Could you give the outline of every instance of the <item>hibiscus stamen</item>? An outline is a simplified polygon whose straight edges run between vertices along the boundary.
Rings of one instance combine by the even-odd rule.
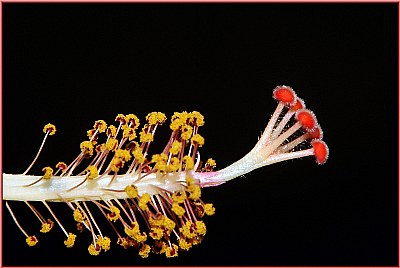
[[[36,161],[47,137],[55,132],[55,125],[46,125],[44,139],[37,155],[32,163],[22,175],[3,174],[3,196],[4,200],[24,201],[42,224],[41,233],[48,232],[54,225],[51,219],[46,220],[30,202],[39,201],[43,203],[66,236],[64,243],[68,249],[74,245],[76,237],[73,233],[67,232],[48,204],[53,201],[66,203],[73,212],[73,218],[77,223],[77,229],[82,232],[86,229],[90,232],[91,241],[88,247],[89,254],[96,256],[110,248],[111,239],[106,236],[101,224],[96,218],[97,214],[101,213],[117,235],[117,243],[126,249],[132,247],[136,249],[140,257],[147,258],[151,253],[164,254],[168,258],[178,256],[178,251],[187,251],[192,247],[201,243],[206,233],[206,226],[203,219],[214,214],[216,210],[212,203],[207,203],[202,200],[202,187],[218,186],[234,178],[239,177],[257,168],[287,160],[309,156],[314,156],[317,164],[324,164],[329,156],[329,149],[323,138],[322,131],[313,112],[305,107],[304,101],[298,97],[292,88],[285,86],[278,86],[273,91],[273,98],[279,102],[262,135],[252,150],[240,160],[225,168],[214,172],[217,163],[211,158],[202,162],[200,151],[204,145],[204,140],[200,130],[204,123],[204,117],[198,112],[175,112],[171,117],[170,126],[171,134],[161,153],[149,154],[151,145],[155,140],[156,130],[166,122],[166,115],[160,112],[153,112],[148,114],[144,125],[139,132],[140,120],[133,114],[124,115],[118,114],[115,119],[118,125],[107,125],[103,119],[95,121],[93,128],[87,131],[88,139],[80,143],[80,152],[68,165],[61,161],[54,167],[58,170],[53,174],[53,167],[43,167],[44,176],[31,176],[25,175]],[[28,246],[37,245],[38,239],[34,236],[29,236],[22,228],[6,201],[6,206],[17,226],[25,236]],[[89,208],[91,202],[95,209]]]

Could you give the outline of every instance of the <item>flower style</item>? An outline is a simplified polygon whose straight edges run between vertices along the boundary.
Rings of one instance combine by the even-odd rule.
[[[25,236],[28,246],[35,246],[38,242],[36,236],[27,234],[18,221],[7,201],[24,201],[41,223],[40,233],[48,233],[56,222],[66,236],[64,243],[67,248],[74,246],[77,235],[66,230],[48,204],[53,201],[64,202],[71,210],[71,216],[77,223],[78,231],[87,230],[92,238],[88,245],[88,253],[95,256],[110,249],[112,238],[103,235],[103,231],[95,216],[103,215],[105,220],[109,222],[115,234],[117,244],[126,249],[132,247],[136,249],[139,256],[146,259],[150,254],[164,254],[166,258],[177,257],[179,252],[186,251],[202,242],[207,230],[204,218],[215,214],[216,210],[212,203],[203,202],[201,188],[217,186],[260,167],[287,160],[309,156],[314,156],[318,164],[324,164],[328,157],[329,151],[326,143],[322,141],[323,133],[313,112],[305,108],[303,100],[297,97],[293,89],[286,86],[278,86],[273,91],[273,98],[278,101],[277,107],[263,133],[253,149],[241,159],[225,168],[214,172],[217,163],[211,157],[202,165],[199,149],[204,146],[205,140],[198,129],[205,124],[204,117],[198,111],[174,113],[169,126],[172,132],[170,138],[162,151],[149,156],[149,146],[155,141],[156,129],[167,121],[165,114],[158,112],[149,113],[146,117],[146,122],[139,132],[140,120],[133,114],[126,115],[118,114],[115,119],[117,124],[108,126],[104,120],[95,121],[93,128],[87,131],[88,140],[82,141],[76,158],[68,164],[59,161],[55,168],[55,174],[50,166],[43,168],[44,176],[26,175],[37,159],[48,136],[55,134],[56,128],[53,124],[47,124],[44,128],[45,137],[34,160],[25,172],[19,175],[3,174],[3,198],[6,202],[6,206],[17,226]],[[29,202],[41,202],[54,219],[45,219],[36,207]],[[89,159],[89,164],[84,166],[85,159]]]

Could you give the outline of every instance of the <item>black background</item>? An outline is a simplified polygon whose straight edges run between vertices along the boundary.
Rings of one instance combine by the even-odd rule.
[[[51,121],[57,125],[58,133],[49,139],[32,173],[40,174],[43,166],[54,165],[59,161],[71,161],[79,151],[79,145],[95,120],[103,119],[111,123],[118,113],[134,113],[142,119],[150,111],[163,111],[169,116],[175,111],[198,110],[204,114],[206,123],[201,132],[206,140],[202,153],[203,158],[214,157],[220,169],[239,159],[252,148],[276,106],[270,95],[274,86],[283,84],[292,86],[315,113],[323,129],[331,154],[327,164],[319,166],[310,158],[281,163],[258,170],[216,188],[204,189],[204,201],[213,202],[217,209],[216,215],[206,220],[208,231],[203,243],[175,259],[156,256],[143,260],[132,250],[126,251],[114,244],[109,252],[93,257],[86,252],[91,239],[88,234],[79,236],[75,247],[67,250],[63,244],[65,238],[59,228],[46,235],[40,235],[38,221],[27,208],[15,202],[10,203],[22,225],[30,234],[39,234],[39,244],[30,249],[3,206],[3,265],[101,266],[178,265],[342,266],[373,266],[398,265],[398,181],[397,177],[398,83],[398,4],[161,4],[19,4],[3,3],[3,173],[21,173],[28,166],[41,142],[43,125]],[[65,204],[53,206],[69,231],[74,229],[72,215]],[[169,128],[165,126],[157,133],[154,151],[162,147],[169,135]]]

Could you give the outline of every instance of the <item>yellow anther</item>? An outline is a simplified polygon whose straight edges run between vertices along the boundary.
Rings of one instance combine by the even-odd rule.
[[[172,205],[171,210],[180,218],[184,215],[185,211],[185,209],[179,205],[180,204],[174,202]]]
[[[135,233],[133,237],[133,239],[140,243],[145,242],[147,239],[147,234],[144,232],[140,233],[140,232],[136,233]]]
[[[92,165],[91,165],[86,169],[88,170],[87,179],[89,179],[89,180],[97,178],[99,176],[97,167],[96,167]]]
[[[35,246],[38,242],[37,238],[35,237],[37,236],[28,236],[26,239],[26,244],[27,242],[28,246]]]
[[[199,126],[203,126],[204,124],[204,116],[200,113],[196,111],[194,111],[190,113],[191,117],[191,120],[190,120],[193,125]]]
[[[172,195],[172,200],[175,202],[179,204],[183,203],[186,199],[186,195],[185,191],[175,191]]]
[[[167,247],[165,250],[165,256],[168,258],[174,257],[178,256],[178,246],[174,244],[172,244],[172,247]]]
[[[204,145],[204,138],[199,134],[195,134],[191,139],[191,143],[194,144],[198,144],[200,148],[201,147]]]
[[[188,190],[190,193],[189,198],[193,200],[198,200],[201,196],[201,188],[197,185],[192,185]]]
[[[145,162],[146,159],[143,154],[140,148],[136,148],[138,149],[135,149],[132,153],[134,157],[138,162],[139,163],[141,164]]]
[[[65,246],[68,248],[69,248],[73,247],[75,242],[76,236],[75,234],[70,233],[69,232],[68,237],[64,242]]]
[[[181,142],[175,140],[171,145],[171,147],[169,151],[171,154],[176,155],[181,151],[182,144],[181,143]]]
[[[85,218],[81,211],[79,210],[81,209],[76,208],[73,213],[73,216],[75,221],[80,223],[84,221],[85,219]]]
[[[137,198],[138,196],[138,191],[136,186],[134,185],[129,185],[125,187],[125,191],[128,196],[128,197],[133,198]]]
[[[106,128],[107,130],[107,125],[105,121],[103,120],[99,120],[95,121],[95,122],[93,126],[93,128],[98,130],[99,133],[101,133],[105,132]]]
[[[153,135],[151,134],[153,133],[146,133],[145,130],[142,130],[140,133],[140,142],[152,142],[154,139]]]
[[[192,244],[188,242],[183,238],[180,238],[179,241],[179,247],[183,250],[184,250],[188,251],[192,246]]]
[[[114,151],[118,146],[118,140],[114,138],[109,138],[105,145],[105,147],[107,150]]]
[[[111,163],[111,171],[116,172],[118,172],[121,167],[123,167],[124,162],[120,159],[118,158],[114,158],[112,159],[110,165]]]
[[[90,155],[90,156],[93,155],[93,146],[92,142],[88,141],[83,141],[82,143],[81,141],[80,147],[81,151]]]
[[[161,172],[165,172],[167,169],[167,162],[168,156],[166,154],[162,153],[160,154],[156,154],[152,156],[152,162],[156,163],[155,164],[154,168]]]
[[[127,122],[127,123],[131,123],[131,128],[136,129],[137,129],[140,123],[138,117],[135,115],[133,114],[129,114],[125,116],[125,118]]]
[[[204,222],[202,221],[196,221],[195,226],[196,227],[195,230],[197,234],[201,235],[205,235],[206,231],[206,226]]]
[[[46,167],[41,170],[45,173],[44,174],[42,177],[42,179],[50,179],[53,175],[53,169],[50,167]]]
[[[192,221],[191,220],[187,220],[184,225],[179,229],[180,231],[186,238],[191,239],[195,237],[196,235],[194,228],[194,225]]]
[[[183,158],[183,162],[185,163],[186,170],[190,170],[194,168],[194,162],[192,158],[193,157],[191,157],[187,155],[186,154]]]
[[[124,125],[125,123],[126,125],[126,122],[125,115],[121,114],[118,114],[115,119],[115,121],[118,121]]]
[[[184,125],[183,127],[182,125],[182,130],[181,137],[182,139],[187,141],[188,140],[189,140],[192,135],[193,129],[192,127],[188,125]]]
[[[115,222],[119,218],[120,214],[120,210],[115,206],[112,206],[108,209],[110,209],[110,211],[107,215],[107,218],[111,221]]]
[[[204,205],[204,208],[206,215],[210,216],[215,214],[215,207],[213,207],[213,205],[214,204],[208,203]]]
[[[128,139],[130,141],[136,138],[137,137],[136,132],[134,128],[127,126],[129,125],[124,125],[122,126],[123,132],[123,137]]]
[[[164,113],[158,112],[150,112],[146,117],[147,122],[151,125],[160,124],[160,125],[164,123],[166,121],[166,117]]]
[[[46,135],[48,133],[50,135],[54,135],[56,133],[56,129],[55,125],[54,125],[50,123],[49,123],[45,125],[43,129],[43,131]]]
[[[92,242],[88,248],[89,253],[94,256],[95,256],[99,255],[101,251],[101,248],[97,243],[96,248]]]
[[[170,163],[167,167],[167,171],[170,172],[174,172],[178,170],[180,166],[180,162],[178,158],[176,157],[172,157]]]
[[[108,251],[110,248],[111,240],[107,236],[101,237],[102,236],[97,236],[98,239],[97,240],[98,245],[105,251]]]
[[[114,137],[116,134],[116,127],[112,125],[109,125],[106,131],[106,134],[111,137]]]
[[[129,161],[131,158],[130,152],[127,150],[121,149],[117,149],[115,152],[115,157],[116,157],[122,160],[123,161]]]
[[[139,202],[138,203],[139,208],[145,211],[145,210],[149,210],[148,209],[147,203],[150,202],[151,199],[149,194],[148,193],[144,193],[140,198]]]
[[[151,248],[149,245],[145,244],[144,244],[139,251],[139,256],[143,258],[147,258],[149,255]]]
[[[42,222],[42,227],[40,231],[42,233],[46,233],[50,231],[54,225],[54,223],[51,219],[47,219],[47,221],[43,223]]]
[[[163,237],[163,233],[164,233],[162,229],[159,227],[152,227],[149,233],[150,237],[152,237],[154,240],[158,240],[162,238]]]

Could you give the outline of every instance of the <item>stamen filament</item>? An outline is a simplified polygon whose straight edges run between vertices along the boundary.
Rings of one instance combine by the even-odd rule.
[[[67,237],[68,237],[68,233],[64,228],[61,223],[51,209],[46,202],[47,201],[42,201],[42,202],[46,207],[49,211],[58,224],[59,226],[66,236]]]

